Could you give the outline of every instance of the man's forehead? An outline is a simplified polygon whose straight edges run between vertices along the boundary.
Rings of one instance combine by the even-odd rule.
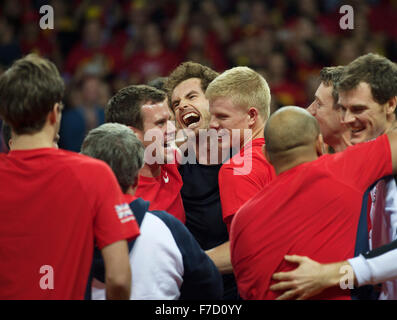
[[[209,100],[210,109],[215,110],[227,110],[234,111],[239,110],[243,107],[236,105],[230,97],[220,96]]]
[[[325,96],[327,95],[332,96],[333,86],[331,85],[327,85],[322,82],[321,82],[319,86],[316,91],[315,95],[318,96]]]
[[[168,105],[165,98],[165,100],[164,100],[160,102],[156,102],[148,101],[143,104],[141,108],[142,115],[145,116],[145,114],[150,114],[162,116],[164,114],[169,112]]]
[[[199,78],[194,77],[181,81],[174,89],[172,95],[172,100],[179,98],[192,90],[204,93],[201,86],[201,79]]]
[[[147,101],[143,103],[141,109],[144,110],[155,110],[153,109],[159,110],[165,107],[167,107],[166,98],[164,100],[159,102]]]
[[[364,82],[360,82],[357,86],[349,90],[343,91],[339,91],[339,98],[338,103],[339,103],[345,106],[356,105],[364,105],[370,103],[376,103],[372,95],[371,89],[368,83]]]

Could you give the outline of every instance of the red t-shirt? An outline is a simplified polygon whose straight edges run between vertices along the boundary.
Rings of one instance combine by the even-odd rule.
[[[274,168],[269,163],[264,156],[262,148],[266,142],[262,137],[251,141],[242,148],[239,153],[235,155],[227,162],[222,166],[219,172],[219,186],[222,209],[223,219],[229,231],[232,219],[234,215],[244,203],[254,196],[257,192],[267,185],[275,176]]]
[[[231,258],[240,293],[243,299],[275,299],[280,293],[269,290],[269,286],[275,283],[271,278],[274,273],[294,269],[297,265],[286,262],[283,258],[286,254],[293,254],[307,256],[322,263],[342,261],[354,256],[360,213],[366,219],[366,212],[361,213],[364,192],[378,179],[392,173],[390,146],[387,137],[384,135],[376,140],[348,148],[345,152],[322,156],[318,160],[302,164],[280,174],[271,183],[239,210],[233,221],[231,231]],[[350,290],[343,290],[335,286],[314,297],[314,299],[350,299]]]
[[[112,171],[104,162],[71,152],[50,148],[32,150],[11,151],[8,155],[0,155],[0,299],[83,299],[93,256],[94,240],[100,249],[110,244],[123,239],[133,239],[140,233],[134,216],[127,208],[120,188]],[[40,273],[42,266],[52,266],[54,289],[42,289],[44,283],[50,284],[50,271]]]
[[[148,177],[140,175],[139,177],[137,189],[134,195],[150,202],[149,210],[159,210],[166,211],[177,218],[184,224],[186,219],[182,199],[180,193],[183,183],[176,164],[163,164],[161,167],[161,172],[159,176],[155,177]]]

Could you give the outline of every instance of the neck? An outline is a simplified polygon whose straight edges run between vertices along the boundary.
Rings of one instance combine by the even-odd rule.
[[[262,124],[257,127],[252,129],[252,140],[255,139],[260,138],[264,138],[264,130],[265,124]]]
[[[350,139],[349,140],[350,132],[347,130],[341,134],[336,138],[334,143],[330,143],[327,145],[329,145],[333,148],[335,152],[340,152],[344,151],[347,147],[351,146]]]
[[[305,146],[301,146],[290,150],[288,150],[277,155],[273,155],[272,164],[275,170],[277,175],[278,175],[284,172],[304,163],[313,161],[319,158],[316,151],[313,147]]]
[[[386,129],[384,133],[388,133],[390,131],[394,128],[397,127],[397,120],[394,120],[389,122],[388,121]]]
[[[43,148],[53,148],[54,135],[47,132],[49,130],[40,130],[42,131],[32,134],[27,134],[17,135],[13,136],[11,150],[27,150]]]
[[[154,164],[150,165],[145,163],[145,164],[141,170],[140,169],[139,175],[141,175],[147,177],[156,177],[160,175],[161,171],[161,166],[158,164]]]
[[[264,128],[265,124],[261,124],[251,128],[251,137],[250,135],[249,139],[245,139],[245,135],[244,133],[244,137],[240,143],[240,148],[244,147],[247,143],[255,139],[264,138]]]
[[[136,187],[130,186],[125,193],[125,194],[133,196],[135,195]]]

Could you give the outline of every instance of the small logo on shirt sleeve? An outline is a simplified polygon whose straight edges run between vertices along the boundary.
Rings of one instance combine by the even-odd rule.
[[[167,172],[165,172],[165,175],[163,177],[164,182],[167,183],[169,182],[169,178]]]
[[[120,219],[121,223],[125,223],[131,220],[135,220],[135,217],[128,204],[124,203],[125,204],[117,205],[115,207],[116,211],[119,219]]]

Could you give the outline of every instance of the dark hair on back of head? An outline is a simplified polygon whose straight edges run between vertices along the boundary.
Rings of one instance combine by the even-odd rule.
[[[35,54],[29,54],[23,58],[16,60],[8,70],[0,76],[0,114],[5,121],[12,127],[16,134],[30,134],[40,131],[44,126],[48,113],[52,111],[55,103],[60,102],[63,97],[65,88],[64,83],[55,65],[50,61]]]

